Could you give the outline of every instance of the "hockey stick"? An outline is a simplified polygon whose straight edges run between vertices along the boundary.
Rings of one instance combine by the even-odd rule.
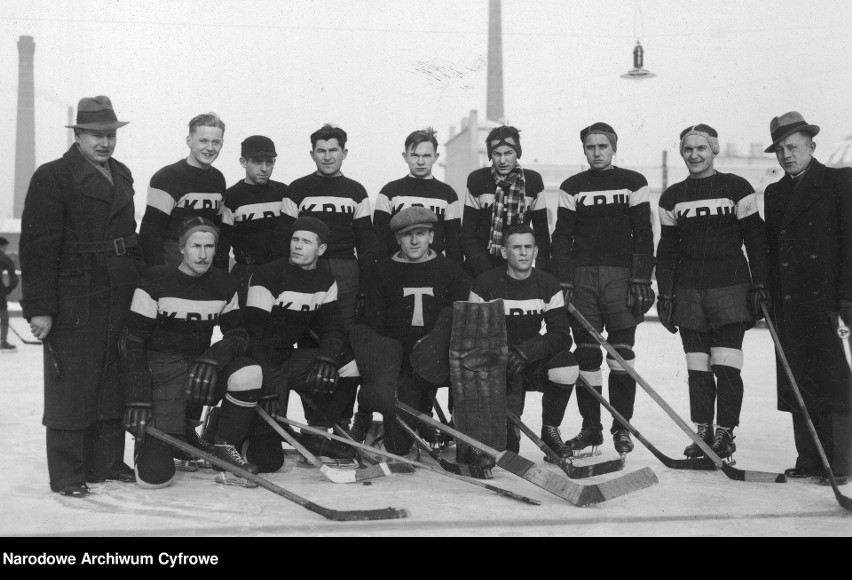
[[[841,343],[847,363],[852,370],[852,333],[838,313],[837,324],[838,324],[837,333]]]
[[[651,397],[669,416],[702,450],[708,458],[712,461],[716,468],[722,470],[731,480],[758,483],[786,483],[786,475],[759,471],[746,471],[735,468],[725,463],[686,423],[668,404],[603,337],[576,308],[573,304],[567,302],[567,308],[573,316],[622,367]]]
[[[676,459],[671,458],[665,455],[661,452],[652,444],[613,407],[609,401],[608,401],[581,376],[579,376],[577,381],[601,404],[633,435],[665,466],[674,469],[710,471],[715,471],[716,467],[712,461],[706,457],[698,458]]]
[[[289,444],[314,466],[318,468],[328,480],[338,484],[347,484],[374,478],[390,476],[391,473],[386,464],[382,463],[372,466],[353,470],[337,469],[326,465],[306,448],[294,437],[284,429],[265,411],[259,407],[255,407],[257,414]]]
[[[277,420],[306,431],[353,447],[357,449],[368,450],[372,453],[402,462],[412,467],[415,466],[428,471],[493,491],[499,495],[513,499],[532,505],[541,505],[540,501],[529,498],[504,489],[440,470],[423,463],[402,457],[383,450],[376,449],[361,443],[312,428],[281,416],[275,416]],[[426,442],[419,438],[415,432],[414,437],[427,446]]]
[[[440,421],[446,425],[451,426],[449,421],[440,404],[437,399],[435,392],[429,390],[428,395],[431,403]],[[446,448],[450,443],[443,443],[445,444],[439,445],[441,449]]]
[[[40,345],[43,343],[38,340],[29,340],[23,337],[10,322],[9,327],[12,331],[24,344],[31,345]]]
[[[611,460],[583,466],[574,465],[570,459],[562,458],[555,452],[539,437],[511,410],[507,410],[507,415],[510,421],[516,425],[541,451],[571,479],[581,479],[610,473],[622,470],[625,465],[625,459]]]
[[[339,511],[323,507],[291,492],[258,475],[236,466],[216,456],[200,450],[150,425],[146,427],[146,433],[182,451],[201,457],[216,466],[237,476],[252,482],[303,507],[328,519],[335,521],[371,521],[407,518],[410,514],[406,509],[389,508],[373,510]]]
[[[576,506],[582,506],[603,502],[658,483],[656,476],[651,469],[647,467],[619,478],[596,484],[584,484],[576,483],[551,470],[543,468],[524,458],[509,451],[498,451],[402,403],[396,402],[397,408],[416,418],[453,436],[456,440],[476,449],[494,458],[498,466]]]
[[[784,369],[809,432],[817,450],[824,470],[828,477],[838,503],[848,511],[852,511],[852,500],[840,493],[837,483],[821,442],[811,419],[800,390],[792,372],[773,323],[771,321],[769,313],[765,304],[761,304],[761,309],[775,345],[776,351]]]
[[[432,448],[429,443],[422,439],[417,432],[400,418],[396,417],[397,422],[445,471],[457,475],[482,480],[489,480],[493,479],[493,475],[490,469],[485,469],[478,466],[454,463],[443,458],[438,451]]]

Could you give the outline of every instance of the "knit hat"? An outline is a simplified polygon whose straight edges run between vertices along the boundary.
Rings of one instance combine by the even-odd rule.
[[[247,138],[241,143],[241,157],[245,159],[265,157],[277,157],[274,143],[270,138],[259,135],[255,135]]]
[[[199,216],[196,216],[188,219],[181,223],[180,229],[179,248],[182,249],[186,246],[187,241],[194,233],[201,232],[206,232],[214,234],[215,241],[218,245],[219,233],[219,229],[209,221]]]
[[[398,235],[419,227],[424,227],[433,228],[433,224],[437,223],[438,219],[437,215],[429,209],[418,206],[414,206],[402,210],[392,217],[390,224],[390,230]]]
[[[689,127],[683,130],[680,135],[681,149],[682,151],[683,143],[687,136],[696,135],[702,137],[707,140],[713,153],[718,154],[720,150],[717,131],[708,125],[704,124],[698,124]]]
[[[512,126],[503,125],[492,130],[486,138],[486,145],[489,159],[492,157],[493,150],[501,146],[507,146],[515,151],[519,160],[522,155],[522,150],[520,142],[519,130]],[[513,139],[514,143],[506,141],[510,138]],[[497,142],[492,144],[495,140]]]
[[[816,136],[820,130],[819,126],[808,124],[800,113],[793,111],[774,117],[770,124],[770,128],[772,143],[764,152],[769,153],[774,152],[776,145],[794,133],[799,132],[807,133],[812,137]]]
[[[600,134],[606,136],[614,153],[617,151],[617,142],[618,138],[616,133],[610,125],[602,122],[597,122],[580,131],[581,142],[585,145],[586,136],[587,137],[592,134]]]
[[[298,231],[306,231],[315,233],[318,237],[321,244],[328,244],[331,238],[331,232],[329,227],[323,222],[315,217],[299,217],[293,224],[291,230],[291,235]]]

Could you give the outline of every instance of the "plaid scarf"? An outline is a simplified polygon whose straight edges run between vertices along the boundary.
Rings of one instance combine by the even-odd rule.
[[[525,176],[522,168],[519,164],[506,176],[499,175],[493,164],[490,171],[496,187],[495,198],[493,209],[488,252],[493,255],[498,255],[503,244],[503,229],[524,223],[525,214],[527,209],[527,204],[525,192]],[[504,188],[508,187],[508,193]]]

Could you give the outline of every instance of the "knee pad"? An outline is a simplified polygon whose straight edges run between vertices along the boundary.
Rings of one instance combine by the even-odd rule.
[[[176,470],[174,465],[172,449],[168,444],[149,436],[143,443],[137,446],[134,469],[138,485],[145,489],[159,489],[167,487],[174,483],[176,475]]]
[[[690,375],[693,371],[698,372],[712,372],[710,361],[710,356],[708,353],[700,352],[687,352],[686,355],[687,368]]]
[[[584,371],[593,371],[600,368],[603,361],[603,355],[598,345],[594,345],[578,344],[574,354],[578,362],[580,369]]]
[[[257,466],[260,473],[269,473],[278,471],[284,465],[284,454],[280,438],[277,433],[267,431],[263,431],[246,439],[242,446],[241,451],[246,460],[253,463]]]
[[[237,370],[228,377],[227,387],[227,391],[232,393],[239,392],[244,392],[254,390],[260,390],[262,386],[263,378],[261,367],[255,364],[243,367]]]
[[[632,367],[635,365],[635,353],[629,345],[613,345],[619,355]],[[618,361],[608,355],[606,359],[607,364],[612,372],[621,373],[626,373],[626,371]]]
[[[572,388],[576,382],[579,374],[579,366],[574,365],[572,366],[566,366],[548,369],[547,374],[547,379],[558,387],[565,388]]]
[[[581,370],[579,373],[579,376],[583,377],[586,382],[590,385],[594,387],[602,387],[602,371],[598,368],[597,370],[591,371],[585,371]]]
[[[739,372],[742,368],[744,359],[742,350],[733,348],[723,347],[712,347],[711,350],[709,363],[711,367],[721,366],[728,367],[735,369]]]

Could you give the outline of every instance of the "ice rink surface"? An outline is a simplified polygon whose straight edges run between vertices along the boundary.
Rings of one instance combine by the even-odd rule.
[[[329,509],[350,510],[392,507],[409,509],[411,517],[399,521],[335,523],[265,490],[223,486],[214,482],[212,470],[181,474],[175,486],[155,492],[112,482],[92,485],[92,494],[84,499],[65,498],[49,491],[44,445],[41,346],[24,345],[12,335],[19,353],[0,356],[0,439],[4,446],[4,472],[0,482],[0,536],[553,536],[852,536],[852,515],[838,506],[830,489],[810,481],[781,484],[757,484],[732,481],[720,472],[677,471],[664,467],[638,441],[624,471],[583,481],[593,483],[645,467],[653,468],[659,484],[594,506],[578,508],[503,470],[495,469],[493,484],[542,501],[542,506],[530,506],[424,470],[348,485],[333,484],[315,470],[298,467],[289,447],[285,467],[267,477],[274,483]],[[745,334],[745,397],[740,428],[736,430],[737,466],[743,469],[781,472],[795,463],[790,415],[776,411],[774,350],[768,330],[754,329]],[[637,330],[637,370],[688,423],[689,419],[685,363],[679,337],[669,334],[657,322],[647,321]],[[679,459],[689,440],[639,386],[633,425],[666,455]],[[538,432],[541,424],[541,394],[529,394],[523,420]],[[561,431],[565,439],[574,436],[581,425],[574,395]],[[528,439],[523,441],[520,454],[544,466],[541,453]],[[607,435],[601,459],[617,457]],[[300,419],[301,405],[293,398],[290,405],[292,418]],[[12,318],[12,325],[28,336],[24,320]],[[131,464],[132,438],[127,438],[127,462]],[[840,488],[844,495],[852,495],[852,484]],[[610,422],[604,409],[605,434]],[[446,403],[445,391],[438,398]]]

